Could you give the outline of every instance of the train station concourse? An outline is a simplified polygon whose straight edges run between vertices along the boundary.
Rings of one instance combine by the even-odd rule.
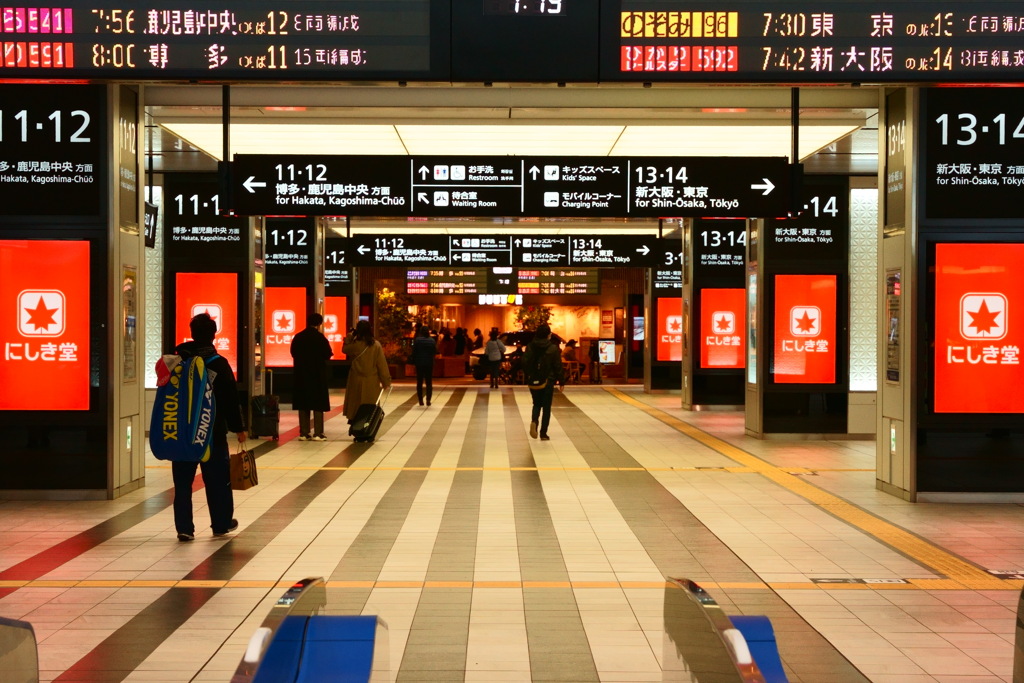
[[[0,7],[0,681],[424,681],[792,683],[1024,683],[1024,629],[1017,609],[1024,587],[1024,405],[1020,311],[1024,309],[1024,11],[1010,0],[683,3],[671,0],[224,0],[212,8],[165,0],[112,6]],[[330,402],[323,427],[304,408],[312,378]],[[295,349],[322,332],[313,372]],[[531,363],[550,331],[550,366]],[[190,490],[196,531],[181,523]],[[550,399],[551,423],[534,415]]]

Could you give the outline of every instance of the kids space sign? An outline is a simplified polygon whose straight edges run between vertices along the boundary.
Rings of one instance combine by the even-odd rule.
[[[1024,413],[1024,392],[1019,391],[1024,379],[1019,350],[1024,340],[1024,265],[1024,244],[965,243],[955,244],[936,244],[934,371],[934,412],[939,413]]]
[[[90,281],[89,274],[90,246],[88,241],[27,240],[0,240],[0,342],[4,359],[0,366],[0,410],[89,410],[90,362]]]

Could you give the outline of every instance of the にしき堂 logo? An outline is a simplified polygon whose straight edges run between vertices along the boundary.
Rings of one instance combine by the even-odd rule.
[[[730,311],[717,311],[712,314],[713,326],[713,333],[717,335],[731,335],[735,334],[736,328],[736,317],[734,312]]]
[[[960,300],[960,333],[966,339],[1000,340],[1007,335],[1007,323],[1008,301],[1006,295],[999,293],[967,293]]]
[[[272,317],[272,330],[276,333],[293,333],[296,328],[296,315],[294,311],[285,309],[274,310]]]
[[[790,331],[794,336],[815,337],[819,335],[821,331],[821,312],[819,308],[814,306],[796,306],[791,308],[790,315]]]
[[[21,335],[27,337],[59,337],[65,332],[65,315],[66,303],[64,294],[58,290],[23,290],[18,297],[18,330]]]

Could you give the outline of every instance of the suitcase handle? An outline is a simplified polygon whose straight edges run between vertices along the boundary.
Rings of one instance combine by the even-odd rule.
[[[390,396],[392,387],[388,386],[386,389],[382,389],[376,403],[380,406],[382,410],[387,400]]]

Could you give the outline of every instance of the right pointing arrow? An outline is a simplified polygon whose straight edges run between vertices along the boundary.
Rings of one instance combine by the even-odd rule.
[[[759,190],[757,189],[764,190],[762,194],[764,196],[768,196],[775,187],[773,183],[767,178],[761,178],[764,182],[761,184],[752,184],[750,189]]]

